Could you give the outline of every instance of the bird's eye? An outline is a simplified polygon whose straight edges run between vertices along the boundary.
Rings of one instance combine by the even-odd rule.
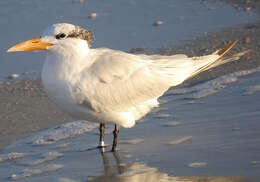
[[[58,34],[54,37],[57,39],[61,39],[67,36],[65,35],[67,34],[61,33]]]

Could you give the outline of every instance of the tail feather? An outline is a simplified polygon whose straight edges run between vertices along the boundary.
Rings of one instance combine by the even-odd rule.
[[[210,69],[218,66],[232,61],[236,61],[240,59],[239,58],[249,52],[251,50],[245,50],[240,52],[227,57],[223,57],[218,61],[211,65],[208,69]]]
[[[236,40],[234,41],[233,41],[225,46],[224,48],[216,52],[216,54],[220,56],[221,57],[222,57],[228,53],[237,43],[239,41]]]
[[[207,70],[221,65],[229,62],[237,60],[242,56],[248,52],[250,51],[248,50],[242,51],[240,52],[227,57],[224,57],[237,43],[239,41],[235,40],[227,45],[222,49],[215,52],[213,55],[217,55],[219,56],[216,60],[212,61],[207,64],[203,65],[203,66],[196,70],[190,75],[188,79],[202,72]]]

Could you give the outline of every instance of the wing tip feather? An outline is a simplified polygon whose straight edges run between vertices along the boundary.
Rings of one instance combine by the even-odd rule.
[[[233,41],[225,46],[225,47],[218,51],[219,52],[215,53],[221,57],[223,57],[225,55],[237,44],[238,40],[234,40],[236,41]]]

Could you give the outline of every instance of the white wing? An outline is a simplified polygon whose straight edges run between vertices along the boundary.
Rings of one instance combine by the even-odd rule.
[[[224,54],[214,53],[206,56],[189,58],[184,55],[163,56],[159,55],[135,55],[115,50],[100,48],[102,49],[91,49],[91,60],[94,60],[92,64],[82,72],[80,81],[77,86],[81,92],[81,98],[80,102],[96,112],[130,112],[139,107],[145,107],[150,104],[155,106],[154,101],[157,103],[156,99],[159,97],[172,86],[175,86],[181,83],[188,78],[219,64],[223,64],[219,58]],[[232,47],[234,43],[224,48],[223,50]],[[144,108],[145,112],[149,112],[149,108]]]
[[[168,75],[164,74],[166,65],[162,62],[155,63],[151,56],[137,55],[128,54],[120,51],[116,51],[108,49],[95,49],[93,54],[95,55],[96,59],[93,64],[82,73],[82,78],[78,86],[84,96],[84,101],[80,101],[97,112],[106,112],[110,111],[125,112],[129,111],[133,107],[137,107],[147,102],[152,99],[156,99],[162,95],[173,84]],[[154,56],[155,59],[160,57]]]

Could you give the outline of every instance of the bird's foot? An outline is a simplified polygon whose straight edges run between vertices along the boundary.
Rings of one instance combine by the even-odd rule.
[[[102,152],[105,152],[105,148],[109,146],[109,145],[104,143],[104,141],[101,141],[98,147],[97,145],[97,148],[101,149]]]
[[[101,141],[98,147],[96,148],[105,148],[109,146],[109,145],[104,143],[104,141]]]

